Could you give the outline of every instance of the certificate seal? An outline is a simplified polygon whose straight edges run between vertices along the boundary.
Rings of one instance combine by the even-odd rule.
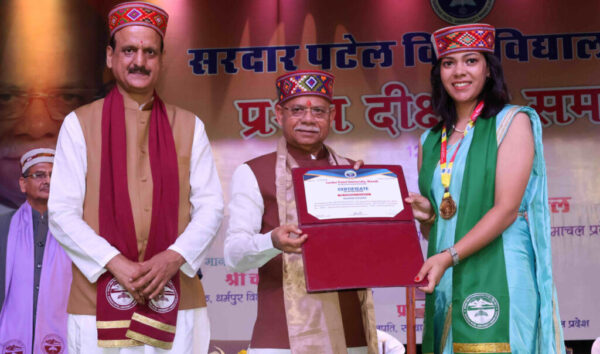
[[[344,172],[344,176],[347,178],[356,178],[357,176],[357,175],[356,171],[352,170],[347,170]]]

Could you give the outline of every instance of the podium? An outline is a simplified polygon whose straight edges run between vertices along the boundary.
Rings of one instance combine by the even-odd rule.
[[[299,227],[309,237],[303,245],[303,257],[307,290],[311,292],[374,287],[411,287],[423,285],[413,281],[423,263],[423,258],[411,206],[403,200],[408,194],[402,167],[397,165],[366,165],[356,171],[350,166],[334,166],[320,169],[308,168],[294,168],[292,172]],[[380,214],[370,215],[374,209]]]

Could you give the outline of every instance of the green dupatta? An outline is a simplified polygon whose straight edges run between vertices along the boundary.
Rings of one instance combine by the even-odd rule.
[[[454,353],[503,353],[510,352],[509,337],[509,297],[502,237],[497,237],[490,244],[461,262],[453,268],[452,304],[450,308]],[[462,188],[460,197],[454,241],[458,242],[494,205],[497,152],[496,129],[496,117],[486,119],[478,119],[473,130],[473,139],[467,156]],[[431,193],[431,187],[434,171],[438,164],[441,141],[441,128],[430,132],[423,146],[423,158],[421,170],[419,174],[419,187],[421,194],[429,199],[437,214],[438,207]],[[434,336],[433,315],[435,311],[434,294],[428,294],[426,298],[426,311],[423,341],[423,353],[441,353],[444,343],[434,343]],[[437,218],[430,232],[428,258],[436,253]]]

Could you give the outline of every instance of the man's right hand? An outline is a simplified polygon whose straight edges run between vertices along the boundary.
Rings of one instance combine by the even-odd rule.
[[[429,200],[423,196],[417,193],[409,192],[409,197],[405,197],[405,202],[410,203],[412,207],[414,218],[421,222],[425,221],[431,218],[433,214],[433,210],[431,204]]]
[[[271,232],[271,236],[274,247],[284,252],[289,253],[301,253],[301,246],[307,239],[307,234],[302,234],[302,231],[295,225],[290,224],[286,224],[276,228]],[[295,238],[291,238],[291,232],[301,236]]]
[[[139,304],[144,304],[145,300],[141,293],[141,289],[134,289],[133,282],[147,273],[150,270],[138,263],[131,261],[121,254],[119,254],[114,257],[106,264],[106,268],[117,280],[134,298]]]

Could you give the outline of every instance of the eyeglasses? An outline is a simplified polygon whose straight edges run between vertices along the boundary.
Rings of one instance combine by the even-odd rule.
[[[23,175],[24,178],[28,178],[29,177],[35,180],[44,180],[47,178],[51,178],[52,172],[40,171],[36,172],[35,172],[28,175]]]
[[[321,119],[325,117],[332,111],[323,107],[317,107],[295,106],[290,108],[283,106],[284,109],[290,111],[292,116],[297,118],[305,116],[309,109],[313,117]]]
[[[52,119],[58,121],[62,121],[69,112],[82,105],[92,100],[96,91],[95,89],[59,89],[46,92],[29,92],[17,90],[5,89],[0,89],[0,121],[7,121],[14,120],[21,117],[34,99],[42,99]]]

